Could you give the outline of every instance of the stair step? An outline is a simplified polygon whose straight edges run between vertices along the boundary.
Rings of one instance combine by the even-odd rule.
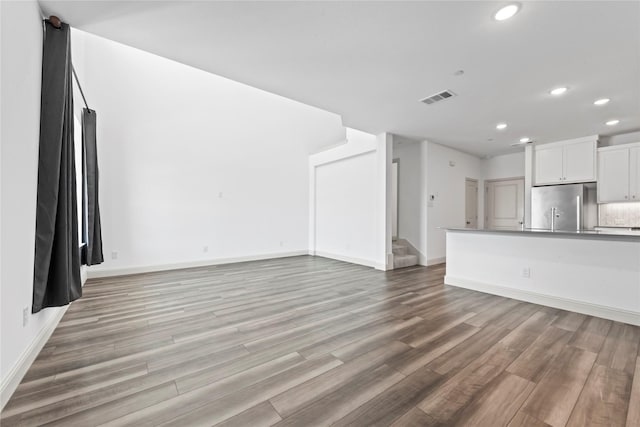
[[[400,255],[405,256],[403,255],[408,255],[408,247],[403,245],[397,244],[393,244],[392,247],[392,253],[395,255]]]
[[[394,258],[394,269],[398,268],[402,268],[417,265],[418,263],[418,257],[415,255],[407,254],[409,255],[395,255]]]

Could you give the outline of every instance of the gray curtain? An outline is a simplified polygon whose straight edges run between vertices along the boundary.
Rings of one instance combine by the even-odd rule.
[[[72,68],[71,64],[70,29],[66,23],[59,30],[45,19],[44,30],[40,131],[38,175],[33,299],[32,312],[37,312],[46,307],[65,305],[81,296],[80,263],[80,252],[78,242],[78,228],[73,128]]]
[[[82,136],[84,155],[83,171],[84,181],[86,188],[85,194],[87,198],[86,208],[87,212],[84,216],[86,223],[84,229],[87,234],[85,240],[86,244],[83,248],[83,263],[89,266],[102,263],[103,259],[100,216],[98,200],[98,178],[99,178],[97,157],[96,134],[96,111],[84,108],[82,114]]]

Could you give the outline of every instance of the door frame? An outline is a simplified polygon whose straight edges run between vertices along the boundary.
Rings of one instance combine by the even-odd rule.
[[[484,193],[483,197],[484,203],[484,219],[483,224],[486,229],[488,225],[488,216],[489,210],[488,197],[487,198],[488,192],[488,185],[492,183],[515,180],[523,180],[525,183],[525,190],[523,193],[523,207],[526,209],[526,194],[525,196],[526,190],[526,180],[524,176],[516,176],[514,177],[510,177],[494,179],[488,179],[484,180]],[[526,210],[525,211],[526,216]]]
[[[464,227],[467,228],[466,220],[467,200],[467,196],[466,192],[467,188],[467,182],[471,182],[476,184],[476,205],[475,209],[476,213],[476,228],[478,227],[479,221],[478,221],[480,213],[479,210],[480,199],[479,188],[480,190],[479,180],[473,178],[465,177],[465,222]]]

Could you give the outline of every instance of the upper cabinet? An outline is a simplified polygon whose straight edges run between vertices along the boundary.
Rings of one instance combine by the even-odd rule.
[[[564,147],[560,146],[547,147],[544,145],[535,147],[534,153],[535,171],[535,185],[562,183],[564,175],[563,158]]]
[[[534,146],[534,185],[543,185],[588,182],[596,181],[596,157],[597,135],[583,138]]]
[[[640,201],[640,143],[608,147],[598,149],[598,189],[597,194],[599,203],[635,201]]]

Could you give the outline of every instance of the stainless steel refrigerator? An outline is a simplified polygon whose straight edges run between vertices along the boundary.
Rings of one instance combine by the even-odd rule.
[[[596,186],[595,182],[585,184],[570,184],[535,187],[531,189],[532,217],[532,228],[539,229],[562,231],[589,230],[597,226],[597,209]]]

